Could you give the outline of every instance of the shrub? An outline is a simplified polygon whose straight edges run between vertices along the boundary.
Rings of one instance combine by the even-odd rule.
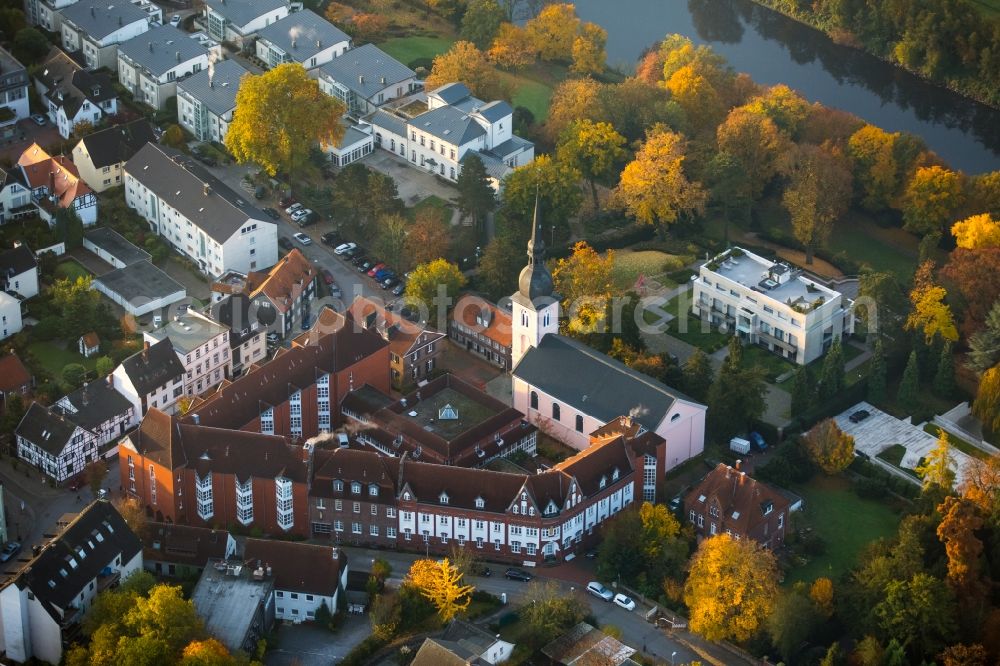
[[[886,486],[880,481],[870,478],[864,477],[856,480],[852,483],[852,488],[858,496],[864,499],[877,500],[884,499],[888,493]]]
[[[386,645],[386,641],[373,635],[370,635],[352,649],[344,658],[340,663],[343,666],[362,666],[370,662],[371,657]]]

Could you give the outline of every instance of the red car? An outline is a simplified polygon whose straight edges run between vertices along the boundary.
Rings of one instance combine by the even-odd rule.
[[[385,263],[378,263],[370,269],[366,274],[370,277],[374,277],[377,272],[385,267]]]
[[[323,269],[322,274],[325,284],[330,285],[334,284],[335,280],[331,272],[327,269]]]

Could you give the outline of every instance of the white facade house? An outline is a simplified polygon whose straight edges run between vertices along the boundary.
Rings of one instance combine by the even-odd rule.
[[[169,414],[176,412],[177,401],[183,396],[184,383],[186,372],[169,340],[165,339],[152,345],[145,341],[143,350],[127,358],[115,368],[111,376],[115,389],[129,400],[137,414],[144,415],[151,407]]]
[[[328,610],[335,611],[339,593],[347,586],[348,564],[346,553],[342,550],[331,546],[267,540],[250,538],[245,542],[243,560],[256,564],[258,560],[269,576],[273,576],[275,595],[275,619],[292,622],[313,621],[320,607],[325,604]]]
[[[351,41],[349,36],[331,23],[310,10],[303,10],[290,14],[258,31],[255,51],[257,58],[272,68],[285,63],[298,63],[308,70],[324,64],[344,54],[351,47]]]
[[[191,311],[154,330],[143,332],[144,341],[154,345],[168,339],[185,371],[184,382],[184,396],[195,396],[218,384],[223,380],[232,377],[232,358],[229,340],[229,328],[201,314]]]
[[[60,10],[78,1],[79,0],[25,0],[24,6],[26,18],[29,24],[39,26],[50,32],[60,33],[62,18]]]
[[[472,96],[468,88],[462,83],[450,83],[426,94],[428,110],[414,117],[404,117],[395,112],[379,110],[367,117],[373,128],[375,145],[407,159],[410,163],[452,181],[457,181],[463,161],[473,154],[481,159],[495,188],[499,189],[503,179],[513,169],[534,161],[534,144],[513,134],[513,108],[504,101],[484,102]]]
[[[137,4],[123,0],[116,1],[98,7],[86,2],[77,2],[61,9],[62,21],[60,31],[63,49],[68,52],[82,51],[87,70],[92,70],[104,67],[113,70],[117,67],[117,51],[118,45],[149,31],[151,22],[162,23],[162,10],[151,3]]]
[[[799,365],[807,364],[823,355],[834,341],[853,332],[854,320],[851,301],[813,277],[785,263],[772,261],[740,248],[733,248],[708,261],[699,268],[698,278],[693,284],[692,313],[715,327],[725,325],[747,343],[759,345]]]
[[[0,588],[0,647],[7,660],[18,663],[36,661],[60,664],[71,639],[78,634],[81,621],[98,594],[117,585],[142,568],[142,544],[108,500],[97,500],[87,507],[70,522],[23,567]]]
[[[7,117],[0,122],[0,126],[6,126],[11,125],[22,119],[27,118],[30,113],[28,94],[29,77],[26,68],[6,50],[0,48],[0,109],[5,108],[9,110]]]
[[[214,39],[221,42],[230,42],[243,49],[250,49],[253,45],[253,39],[260,30],[288,16],[290,9],[289,0],[205,0],[205,21],[209,35]]]
[[[314,71],[321,91],[344,102],[348,113],[355,115],[364,115],[391,101],[404,97],[419,89],[420,84],[414,71],[372,44],[366,44],[349,50],[345,57],[338,57],[320,66]]]
[[[172,25],[163,25],[154,28],[121,44],[118,50],[118,80],[132,95],[134,99],[158,110],[164,108],[167,100],[176,95],[177,81],[208,68],[210,50]]]
[[[29,247],[20,241],[15,241],[14,248],[0,252],[0,289],[21,299],[29,299],[39,294],[39,275],[37,259]]]
[[[181,126],[201,141],[223,142],[235,110],[235,100],[242,78],[251,73],[236,61],[229,59],[214,63],[210,68],[191,76],[177,83],[178,120]]]
[[[16,298],[5,292],[0,292],[0,339],[5,339],[21,331],[23,327],[21,308],[21,302]]]
[[[17,166],[7,169],[0,169],[0,225],[19,218],[34,215],[36,210],[31,199],[31,190],[28,188],[22,172]]]
[[[183,153],[155,144],[146,144],[125,166],[125,198],[127,205],[137,211],[150,224],[150,228],[170,243],[174,249],[194,262],[202,272],[214,276],[233,270],[242,273],[259,270],[274,265],[278,260],[277,227],[264,213],[249,203],[247,195],[234,191]]]
[[[56,126],[64,139],[68,139],[80,123],[95,125],[118,112],[117,94],[110,78],[101,74],[89,72],[59,48],[53,47],[45,60],[37,69],[34,76],[35,87],[46,108],[46,114]]]

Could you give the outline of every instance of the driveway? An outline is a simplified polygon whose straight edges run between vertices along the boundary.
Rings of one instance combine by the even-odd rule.
[[[921,426],[911,424],[910,419],[901,420],[878,409],[866,402],[861,402],[834,418],[842,431],[854,437],[856,450],[863,452],[873,458],[883,451],[897,444],[906,448],[906,452],[901,461],[900,466],[909,469],[914,469],[936,444],[937,438],[923,430]],[[956,474],[956,484],[962,484],[965,468],[971,460],[970,456],[952,447],[950,452],[951,456],[951,466]],[[870,416],[858,423],[851,422],[849,416],[855,412],[862,409],[869,412]]]
[[[446,201],[450,201],[457,197],[457,189],[452,185],[447,183],[425,170],[413,165],[400,157],[376,147],[372,153],[362,159],[363,163],[375,170],[390,176],[396,181],[399,196],[407,206],[412,206],[432,195],[436,196]]]
[[[371,630],[367,615],[347,615],[343,623],[335,633],[315,624],[309,623],[297,625],[284,622],[277,630],[277,644],[265,654],[265,663],[269,666],[283,666],[320,664],[327,665],[341,661],[350,650],[370,634]]]

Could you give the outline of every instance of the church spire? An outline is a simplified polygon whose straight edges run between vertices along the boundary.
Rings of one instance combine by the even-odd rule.
[[[542,218],[540,212],[540,197],[536,189],[536,195],[532,226],[532,234],[527,246],[528,264],[521,272],[519,278],[519,293],[532,302],[539,298],[550,298],[553,293],[553,279],[545,264],[545,246],[542,236]]]

